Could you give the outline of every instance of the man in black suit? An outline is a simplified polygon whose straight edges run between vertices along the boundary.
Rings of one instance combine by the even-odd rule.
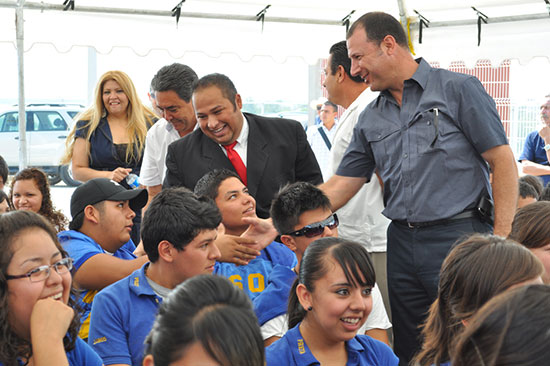
[[[193,189],[197,181],[206,173],[214,169],[226,168],[237,172],[246,184],[251,195],[256,198],[258,216],[268,218],[271,200],[279,188],[290,182],[305,181],[317,185],[323,181],[319,166],[310,147],[304,130],[297,121],[277,118],[269,118],[241,112],[242,100],[234,85],[227,76],[220,74],[211,74],[201,78],[195,85],[192,99],[196,115],[200,128],[169,145],[166,161],[167,170],[163,187],[182,186]]]

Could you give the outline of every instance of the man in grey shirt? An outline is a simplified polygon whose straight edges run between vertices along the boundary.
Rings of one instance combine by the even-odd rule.
[[[334,209],[338,209],[355,194],[377,169],[384,183],[385,216],[393,220],[388,229],[387,274],[395,337],[395,351],[402,365],[407,365],[420,346],[419,326],[423,323],[427,311],[437,294],[438,274],[443,260],[454,242],[466,233],[491,231],[490,219],[477,214],[478,203],[482,197],[495,200],[494,233],[505,237],[510,230],[517,199],[517,171],[514,159],[493,101],[475,77],[432,68],[422,59],[414,60],[408,49],[405,33],[397,20],[386,13],[366,13],[354,23],[347,36],[348,53],[352,61],[351,74],[360,76],[371,85],[371,90],[382,92],[361,114],[349,147],[335,175],[322,187],[330,198]],[[493,174],[493,185],[489,184],[489,166]]]

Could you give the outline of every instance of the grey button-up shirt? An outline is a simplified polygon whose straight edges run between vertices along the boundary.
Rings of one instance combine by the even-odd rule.
[[[418,59],[419,67],[411,79],[405,81],[401,108],[387,89],[361,113],[351,142],[336,174],[345,176],[370,178],[376,167],[384,183],[384,200],[386,207],[382,214],[393,220],[405,220],[411,222],[427,222],[451,217],[474,205],[483,192],[491,193],[488,165],[480,154],[485,151],[508,142],[493,99],[487,93],[476,77],[433,68],[424,59]]]

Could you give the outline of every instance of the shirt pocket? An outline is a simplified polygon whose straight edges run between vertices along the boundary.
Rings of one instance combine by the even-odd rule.
[[[382,175],[383,175],[388,168],[394,166],[398,163],[398,159],[401,154],[402,146],[400,127],[393,125],[388,125],[383,128],[371,128],[366,131],[366,136],[372,150],[376,163],[376,165]]]
[[[418,154],[423,154],[437,152],[440,148],[440,139],[442,115],[438,108],[431,108],[417,114],[409,125],[409,135],[412,146],[415,146]]]

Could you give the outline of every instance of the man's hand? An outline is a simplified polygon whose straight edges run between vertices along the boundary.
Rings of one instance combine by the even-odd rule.
[[[230,235],[218,235],[215,243],[221,253],[220,262],[227,262],[234,263],[238,265],[246,265],[251,260],[257,257],[260,253],[258,247],[259,247],[253,239]]]
[[[244,217],[242,221],[250,225],[248,228],[241,236],[241,237],[250,239],[254,240],[258,247],[258,251],[263,249],[273,242],[273,240],[277,237],[278,233],[273,224],[271,218],[265,219],[256,218],[248,217]]]
[[[550,127],[546,125],[544,125],[539,128],[538,132],[540,136],[545,142],[546,144],[550,143]]]

